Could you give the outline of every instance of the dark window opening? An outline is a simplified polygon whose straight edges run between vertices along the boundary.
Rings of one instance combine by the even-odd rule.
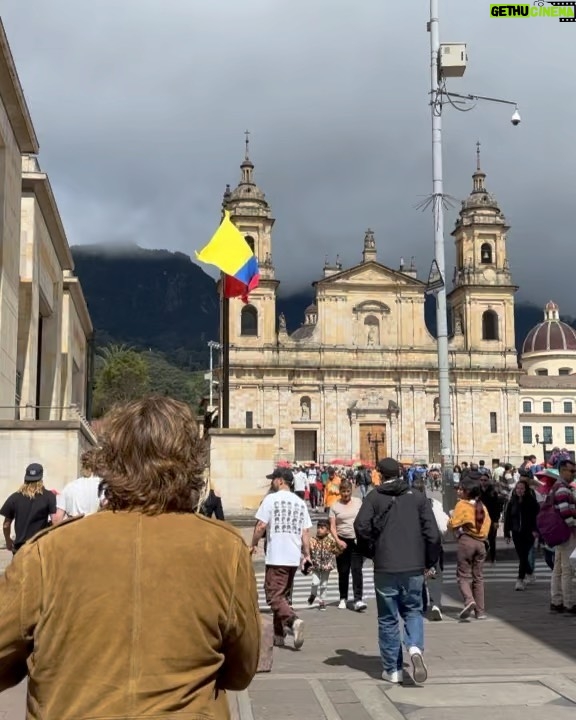
[[[258,336],[258,313],[255,307],[248,305],[241,310],[241,336]]]
[[[483,340],[487,340],[491,341],[499,339],[498,316],[496,312],[492,310],[488,310],[483,313],[482,320],[482,334]]]
[[[491,412],[490,415],[490,432],[492,433],[496,433],[498,432],[497,423],[497,413],[495,412]]]
[[[254,425],[253,424],[253,412],[251,411],[246,411],[245,416],[245,423],[246,429],[253,429]]]

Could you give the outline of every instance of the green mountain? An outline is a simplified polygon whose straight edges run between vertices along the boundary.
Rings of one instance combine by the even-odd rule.
[[[76,267],[76,273],[80,279],[96,331],[97,346],[113,343],[126,344],[142,350],[161,352],[168,361],[179,367],[193,370],[206,366],[207,341],[218,337],[218,301],[214,280],[209,276],[185,254],[159,250],[147,250],[131,244],[112,248],[106,245],[74,246],[72,252]]]

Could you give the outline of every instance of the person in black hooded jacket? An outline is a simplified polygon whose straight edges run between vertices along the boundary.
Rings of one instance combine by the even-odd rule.
[[[540,507],[535,495],[527,479],[519,478],[506,509],[504,528],[504,535],[507,542],[513,541],[519,560],[518,579],[515,586],[515,591],[521,591],[525,589],[527,583],[533,582],[533,570],[529,561],[530,552],[538,536],[537,519]]]
[[[491,564],[494,564],[496,559],[496,550],[497,534],[503,507],[503,500],[490,478],[486,475],[471,470],[468,477],[477,482],[481,489],[480,498],[486,509],[490,517],[491,523],[487,540],[488,546],[488,558]]]
[[[378,613],[379,645],[383,666],[382,678],[392,683],[401,683],[403,679],[403,656],[399,620],[399,615],[404,623],[404,640],[412,661],[415,682],[420,683],[427,679],[427,670],[423,659],[424,627],[422,608],[424,575],[437,564],[441,546],[441,538],[431,506],[424,493],[412,490],[402,477],[400,465],[391,457],[379,461],[377,468],[382,479],[381,484],[367,496],[356,518],[354,525],[358,547],[374,560],[374,579]]]

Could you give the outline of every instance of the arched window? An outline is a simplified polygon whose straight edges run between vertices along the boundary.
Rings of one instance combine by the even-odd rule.
[[[490,243],[485,243],[481,245],[480,254],[480,259],[482,264],[493,264],[493,252],[492,247]]]
[[[558,373],[558,374],[562,376],[571,375],[572,373],[572,368],[564,367],[563,368],[559,368]]]
[[[250,247],[253,253],[255,253],[255,241],[253,237],[249,235],[247,235],[246,237],[245,235],[245,240]]]
[[[250,305],[246,305],[241,312],[241,336],[258,336],[258,312],[254,306]]]
[[[380,324],[378,319],[373,315],[368,315],[364,320],[366,343],[366,347],[374,347],[380,345]]]
[[[498,316],[496,312],[492,310],[487,310],[483,313],[482,320],[482,336],[483,340],[499,340]]]

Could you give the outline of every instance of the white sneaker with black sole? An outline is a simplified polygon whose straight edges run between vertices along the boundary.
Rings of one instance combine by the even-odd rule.
[[[367,609],[367,606],[365,602],[361,600],[359,600],[354,603],[354,610],[358,612],[361,612]]]
[[[441,610],[438,606],[435,605],[431,607],[430,614],[430,620],[435,621],[441,621],[443,620],[443,616]]]
[[[472,601],[467,603],[463,609],[459,614],[459,620],[467,620],[471,615],[476,608],[476,603]]]

